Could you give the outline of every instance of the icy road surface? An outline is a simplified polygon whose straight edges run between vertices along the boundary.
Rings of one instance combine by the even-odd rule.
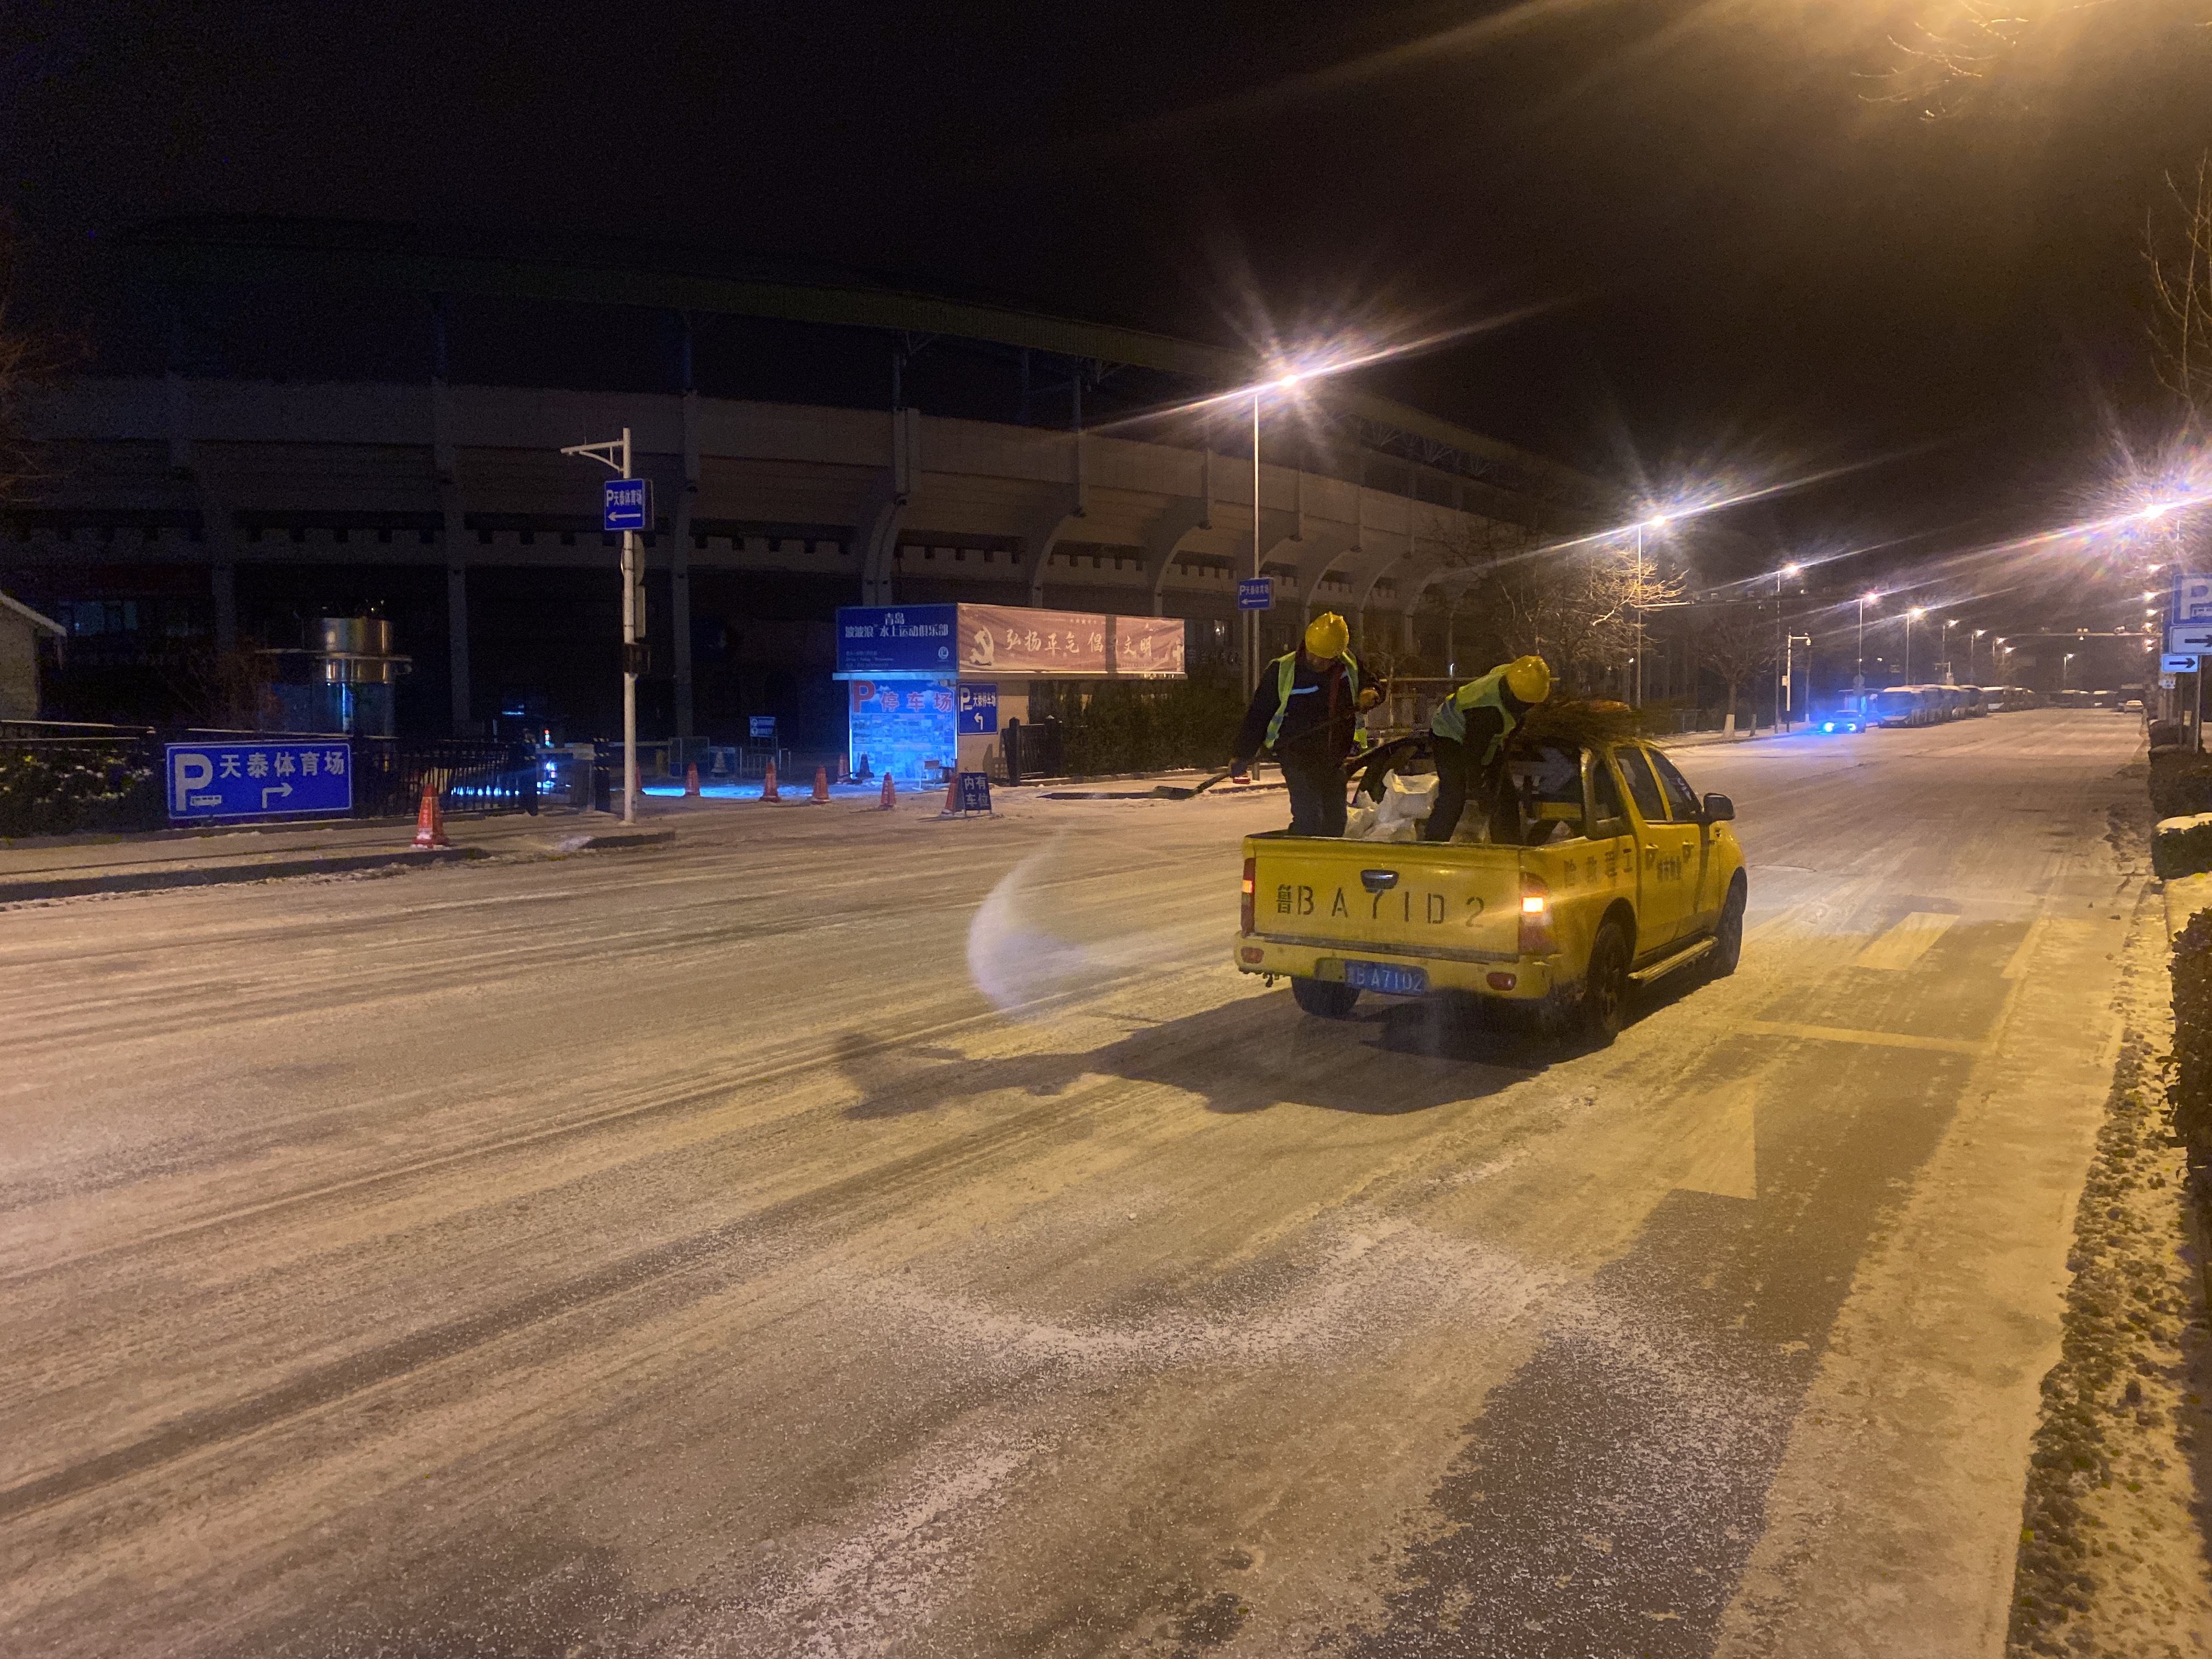
[[[2114,959],[2142,884],[2107,815],[2142,812],[2132,719],[2057,710],[1911,731],[1685,751],[1693,783],[1734,794],[1751,860],[1752,930],[1739,975],[1649,999],[1613,1049],[1557,1064],[1518,1038],[1396,1004],[1332,1024],[1229,969],[1241,832],[1280,822],[1280,794],[1188,803],[1026,803],[997,823],[830,808],[696,808],[677,850],[64,902],[1,912],[0,1651],[49,1656],[1439,1654],[1978,1654],[2001,1636],[2039,1377],[2054,1357],[2069,1218],[2112,1064]]]

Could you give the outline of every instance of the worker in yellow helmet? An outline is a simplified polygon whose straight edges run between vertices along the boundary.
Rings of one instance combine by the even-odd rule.
[[[1431,731],[1439,784],[1424,831],[1424,840],[1441,842],[1451,839],[1465,806],[1472,780],[1486,811],[1494,811],[1506,779],[1504,758],[1507,740],[1530,708],[1549,698],[1552,674],[1540,656],[1524,655],[1457,688],[1431,714]]]
[[[1344,833],[1348,799],[1342,763],[1355,744],[1358,716],[1380,702],[1380,692],[1362,684],[1358,664],[1349,649],[1349,631],[1343,617],[1331,611],[1313,618],[1305,629],[1302,647],[1265,665],[1238,735],[1231,764],[1232,775],[1243,776],[1262,748],[1273,751],[1289,787],[1293,835],[1338,836]]]

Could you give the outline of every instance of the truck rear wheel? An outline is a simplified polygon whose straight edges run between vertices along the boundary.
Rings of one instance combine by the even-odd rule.
[[[1628,990],[1631,963],[1627,939],[1617,922],[1608,921],[1601,926],[1592,943],[1578,1012],[1581,1036],[1592,1048],[1610,1046],[1622,1027]]]
[[[1340,983],[1294,976],[1291,982],[1292,994],[1297,1005],[1304,1012],[1319,1017],[1340,1019],[1348,1018],[1359,994],[1358,988]]]

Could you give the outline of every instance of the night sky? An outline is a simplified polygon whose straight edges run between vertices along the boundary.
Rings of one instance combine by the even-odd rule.
[[[2163,0],[2126,0],[2078,15],[2066,40],[2021,55],[1983,95],[1932,121],[1885,76],[1919,8],[1899,5],[1541,0],[1531,4],[931,6],[204,5],[14,1],[1,10],[0,131],[35,314],[99,330],[100,239],[167,214],[249,211],[579,232],[846,263],[913,283],[1229,343],[1358,327],[1395,338],[1521,319],[1369,376],[1367,385],[1598,472],[1650,485],[1757,485],[1844,467],[1843,477],[1737,516],[1743,528],[1811,550],[1904,538],[1868,570],[2080,514],[2161,419],[2148,366],[2142,235],[2162,178],[2212,143],[2212,45]]]

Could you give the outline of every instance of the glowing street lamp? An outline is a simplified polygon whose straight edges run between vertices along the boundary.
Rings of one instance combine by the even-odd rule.
[[[1957,625],[1957,618],[1945,618],[1942,622],[1942,632],[1941,637],[1941,648],[1945,664],[1951,664],[1951,650],[1948,641],[1949,630]],[[1952,665],[1950,672],[1955,679],[1955,665]]]
[[[1297,366],[1286,366],[1279,360],[1267,367],[1274,372],[1250,386],[1253,444],[1253,527],[1251,575],[1255,580],[1262,575],[1261,425],[1263,401],[1269,392],[1289,395],[1304,382],[1376,361],[1373,354],[1334,356],[1317,356]],[[1244,688],[1248,695],[1256,687],[1260,668],[1260,612],[1255,611],[1241,619],[1239,644],[1243,662]]]
[[[1974,643],[1984,636],[1988,630],[1984,629],[1977,629],[1972,631],[1969,647],[1970,657],[1969,668],[1970,680],[1975,675],[1975,647]]]
[[[2070,652],[2063,653],[2062,659],[2062,690],[2068,688],[2070,677],[2070,665],[2078,653]]]

